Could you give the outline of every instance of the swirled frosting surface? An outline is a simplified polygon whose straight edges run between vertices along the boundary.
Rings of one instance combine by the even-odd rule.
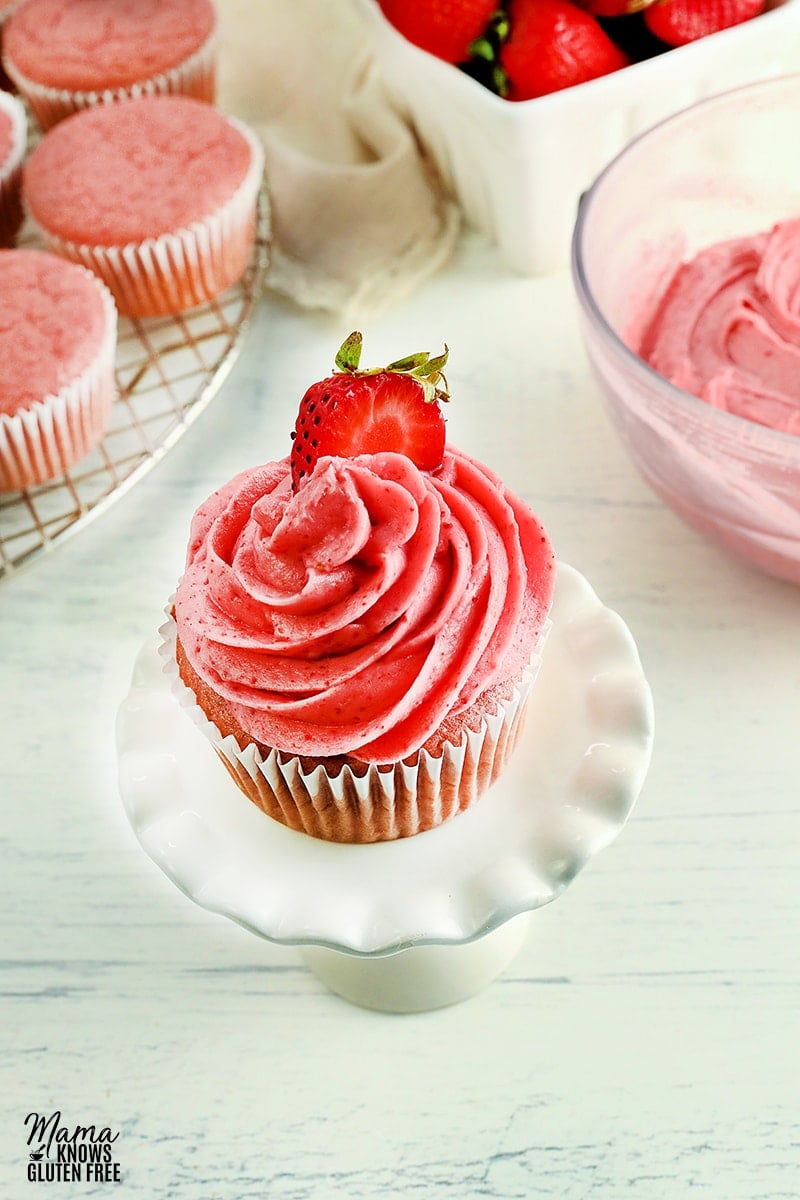
[[[656,370],[678,386],[722,409],[785,432],[800,433],[800,219],[779,223],[768,233],[729,240],[710,246],[679,267],[664,294],[638,345],[632,347]]]
[[[195,514],[185,573],[176,593],[175,613],[180,641],[194,669],[229,705],[238,722],[256,742],[292,753],[317,756],[350,754],[366,762],[396,761],[419,749],[447,715],[465,709],[486,687],[515,678],[527,663],[550,606],[555,574],[552,548],[539,522],[487,467],[452,449],[437,472],[421,472],[404,456],[392,453],[320,459],[310,479],[293,495],[287,458],[241,474],[207,500]]]

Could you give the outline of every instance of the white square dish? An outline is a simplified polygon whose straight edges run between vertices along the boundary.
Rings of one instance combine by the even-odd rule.
[[[376,0],[353,0],[369,31],[378,63],[393,102],[413,126],[470,223],[497,243],[510,266],[523,274],[538,274],[566,267],[579,197],[600,171],[637,133],[709,94],[795,69],[800,62],[800,0],[774,0],[760,17],[585,84],[530,101],[514,103],[500,99],[458,69],[417,48],[398,33],[384,17]]]

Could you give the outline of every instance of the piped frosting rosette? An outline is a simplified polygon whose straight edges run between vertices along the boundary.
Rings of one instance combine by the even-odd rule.
[[[435,472],[419,471],[406,456],[393,453],[320,459],[307,482],[293,494],[287,459],[243,473],[211,497],[195,514],[185,574],[176,593],[173,618],[164,628],[164,657],[179,694],[246,794],[268,814],[295,829],[332,840],[371,841],[407,836],[438,825],[477,799],[502,770],[519,733],[527,695],[536,674],[553,586],[554,566],[551,545],[534,515],[484,465],[452,449]]]

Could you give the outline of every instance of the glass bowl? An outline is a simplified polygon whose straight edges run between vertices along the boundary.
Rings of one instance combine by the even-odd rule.
[[[800,215],[800,158],[797,153],[797,131],[800,126],[800,74],[761,81],[706,99],[656,125],[631,143],[602,172],[582,199],[573,235],[572,270],[585,346],[608,412],[637,469],[659,496],[694,529],[768,573],[800,584],[800,436],[777,431],[715,408],[665,380],[632,351],[623,339],[664,286],[677,262],[724,238],[765,231],[778,221]]]

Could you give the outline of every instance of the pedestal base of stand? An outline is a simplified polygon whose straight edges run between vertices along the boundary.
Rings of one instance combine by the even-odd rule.
[[[495,979],[517,954],[526,936],[531,914],[525,913],[514,918],[494,931],[469,943],[454,945],[423,945],[381,957],[364,957],[313,946],[303,947],[301,954],[308,967],[329,989],[354,1004],[371,1009],[399,1013],[422,1012],[454,1004],[476,994]]]

